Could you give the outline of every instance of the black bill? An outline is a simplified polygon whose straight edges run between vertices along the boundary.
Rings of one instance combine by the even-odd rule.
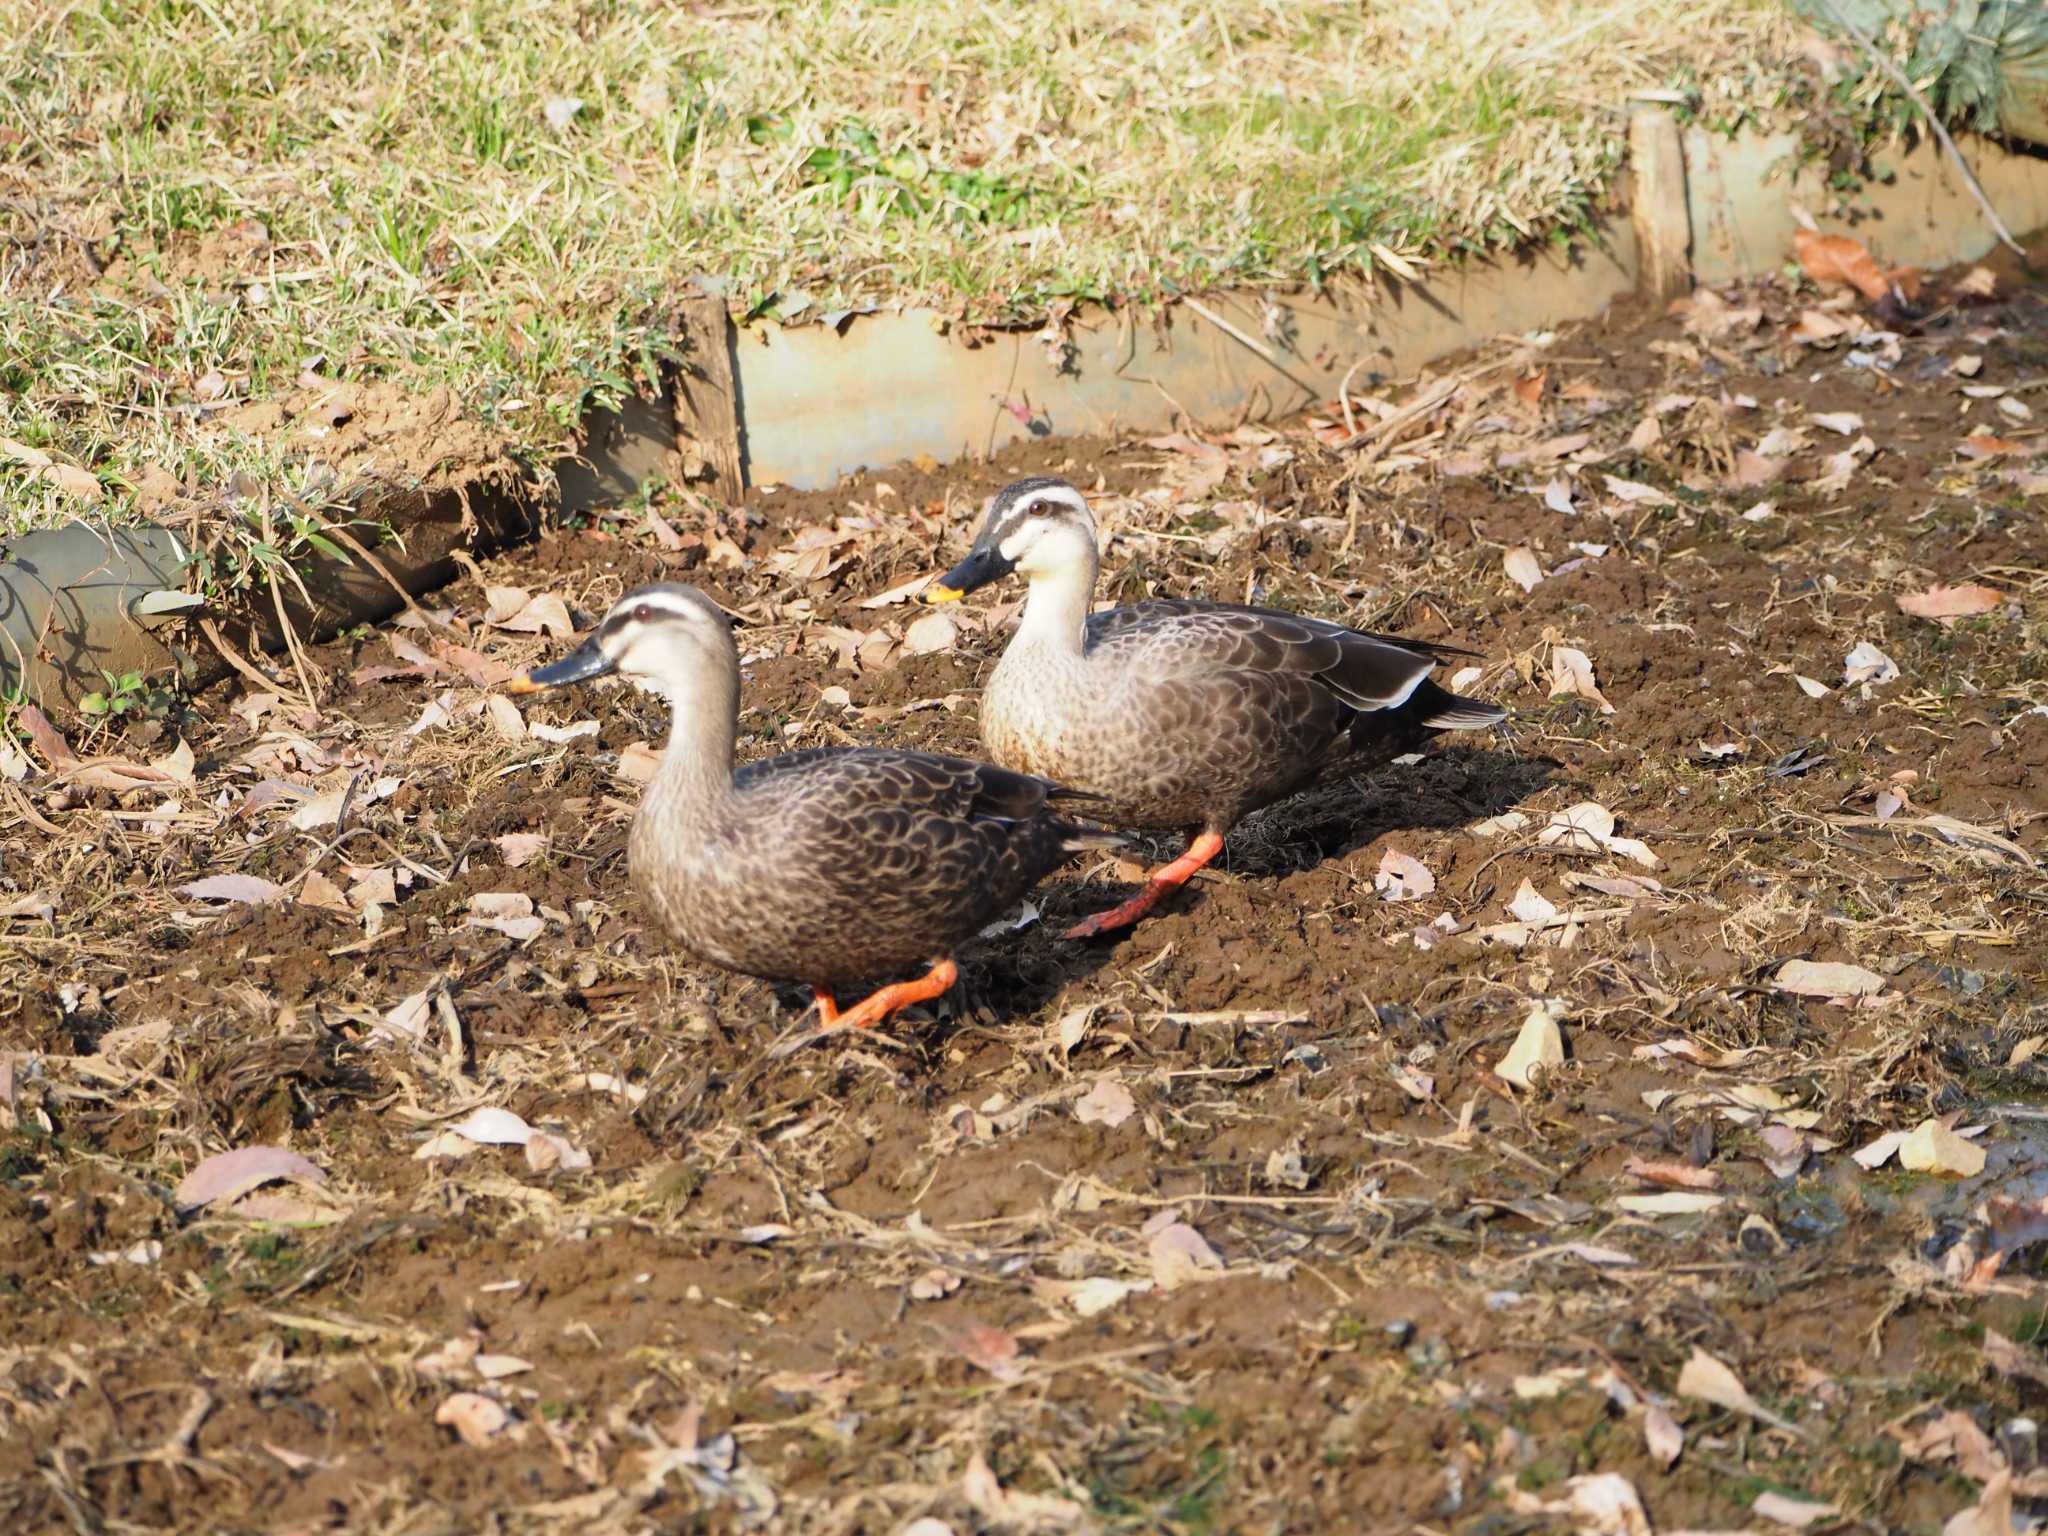
[[[922,600],[929,605],[956,601],[970,592],[1008,575],[1014,568],[1014,563],[1004,557],[993,544],[977,546],[958,564],[923,591]]]
[[[593,639],[587,642],[565,658],[514,677],[502,685],[505,691],[513,693],[532,693],[604,676],[614,670],[615,663]]]

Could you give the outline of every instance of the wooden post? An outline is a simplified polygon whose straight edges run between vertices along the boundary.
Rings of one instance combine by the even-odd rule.
[[[725,300],[717,295],[696,295],[684,301],[686,357],[674,383],[674,418],[676,445],[684,482],[709,489],[729,505],[741,504],[745,491],[736,382],[731,357],[731,324]]]
[[[1662,107],[1638,107],[1630,113],[1628,135],[1628,155],[1632,173],[1631,218],[1638,245],[1640,290],[1647,298],[1662,301],[1690,293],[1693,283],[1690,261],[1691,230],[1682,139],[1677,120]]]

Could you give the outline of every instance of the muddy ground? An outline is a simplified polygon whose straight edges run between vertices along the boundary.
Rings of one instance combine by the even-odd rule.
[[[1304,421],[1199,439],[1042,444],[981,467],[902,467],[716,518],[671,498],[495,558],[400,625],[314,648],[269,691],[237,683],[69,743],[169,776],[58,774],[39,751],[4,800],[0,949],[0,1525],[11,1531],[919,1530],[1942,1530],[2022,1529],[2044,1480],[2019,1419],[2048,1407],[2036,1238],[2044,1235],[2042,850],[2048,805],[2048,548],[2031,461],[2048,353],[2048,297],[2005,271],[1989,296],[1954,274],[1928,285],[1913,323],[1776,283],[1476,355]],[[478,683],[561,650],[550,595],[585,627],[626,587],[659,576],[702,582],[740,615],[748,669],[741,753],[853,741],[973,749],[976,699],[1017,592],[969,602],[951,643],[877,595],[955,558],[991,489],[1048,468],[1091,488],[1108,538],[1105,597],[1168,591],[1262,601],[1471,648],[1466,690],[1513,707],[1512,725],[1278,807],[1238,830],[1218,868],[1118,942],[1063,943],[1059,929],[1128,891],[1138,863],[1081,862],[1040,891],[1038,921],[968,949],[956,992],[867,1038],[768,1053],[806,1023],[802,996],[678,961],[626,894],[623,842],[661,710],[609,687],[509,710]],[[246,1195],[180,1185],[209,1156],[282,1147],[313,1165]],[[1513,1087],[1495,1071],[1548,1000],[1567,1059]],[[1945,623],[1901,611],[1899,597],[1978,584],[1998,606]],[[1374,880],[1390,850],[1421,861],[1435,888],[1387,901]],[[1544,837],[1554,814],[1591,801],[1613,813],[1609,838]],[[1889,1132],[1916,1131],[1935,1168],[1853,1155]],[[528,1145],[477,1142],[479,1108],[519,1115]],[[1898,675],[1844,681],[1865,641]],[[1795,960],[1852,965],[1802,994]]]

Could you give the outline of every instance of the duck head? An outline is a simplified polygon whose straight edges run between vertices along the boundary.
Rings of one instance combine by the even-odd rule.
[[[701,591],[681,584],[666,583],[644,586],[621,597],[584,643],[567,657],[517,676],[503,685],[509,693],[531,693],[615,674],[648,691],[673,698],[697,677],[736,674],[736,652],[727,616]]]
[[[948,603],[1014,572],[1033,579],[1084,570],[1092,577],[1097,556],[1097,532],[1085,498],[1073,485],[1054,477],[1032,477],[1012,483],[993,497],[985,520],[966,558],[925,589],[922,599],[928,603]]]

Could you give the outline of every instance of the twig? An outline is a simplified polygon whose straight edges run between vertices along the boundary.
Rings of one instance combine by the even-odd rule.
[[[361,560],[388,584],[407,610],[420,618],[425,625],[431,626],[436,622],[396,578],[385,564],[342,526],[294,500],[294,505],[309,516],[316,517],[323,532],[330,535]]]
[[[1260,357],[1291,383],[1302,389],[1313,399],[1320,392],[1291,374],[1272,351],[1240,328],[1192,296],[1182,295],[1181,303]]]
[[[1923,94],[1885,53],[1830,0],[1821,0],[1822,6],[1834,22],[1854,40],[1885,75],[1911,99],[1942,146],[1953,160],[1963,180],[2001,243],[2026,260],[2026,252],[2006,227],[1949,133]]]
[[[230,645],[210,618],[200,617],[197,622],[203,634],[232,669],[264,691],[275,692],[283,685],[265,676]]]

